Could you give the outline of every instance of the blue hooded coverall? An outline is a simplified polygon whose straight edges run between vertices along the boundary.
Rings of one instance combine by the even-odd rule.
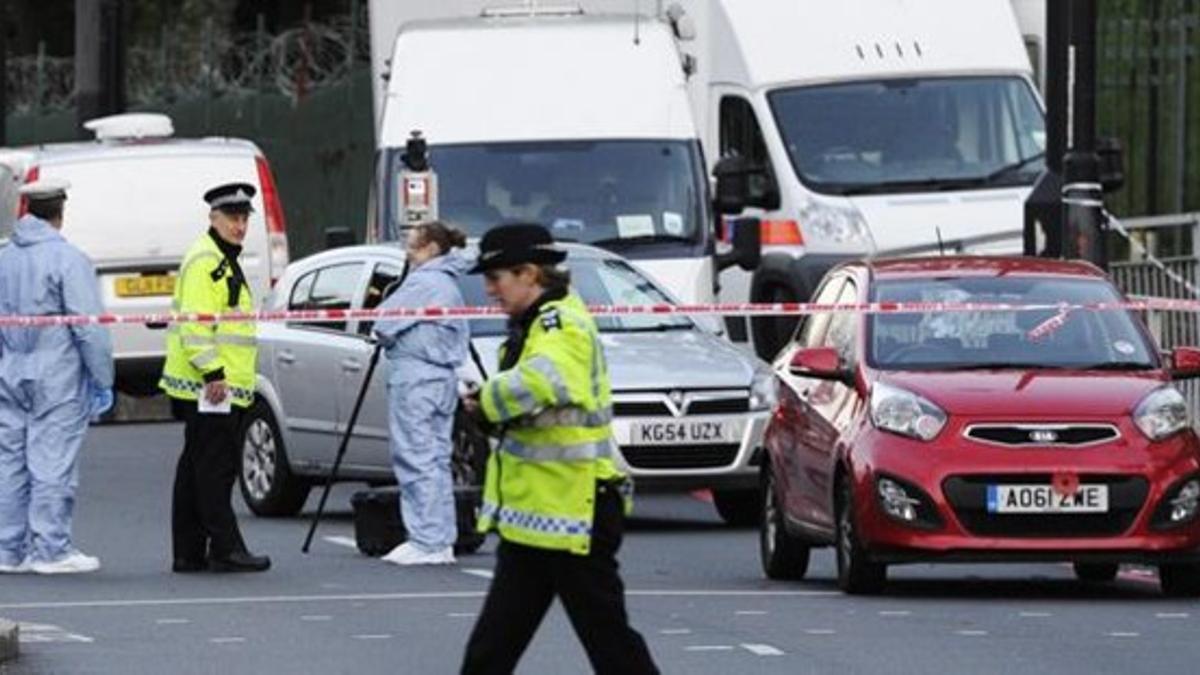
[[[0,327],[0,564],[17,565],[27,558],[32,562],[54,562],[72,553],[71,524],[78,478],[77,456],[83,442],[89,418],[91,390],[113,387],[112,345],[108,329],[97,325],[42,327]],[[0,249],[0,315],[54,315],[97,314],[103,311],[95,270],[86,256],[62,237],[48,222],[28,214],[16,222],[10,244]]]
[[[424,552],[433,553],[453,545],[457,538],[455,505],[450,465],[454,416],[458,398],[456,369],[463,364],[468,352],[469,330],[466,320],[435,320],[403,319],[379,322],[373,330],[385,348],[391,369],[388,385],[391,455],[401,494],[400,509],[410,542]],[[398,290],[385,300],[381,308],[411,308],[463,306],[464,302],[458,282],[473,261],[452,251],[412,269]]]

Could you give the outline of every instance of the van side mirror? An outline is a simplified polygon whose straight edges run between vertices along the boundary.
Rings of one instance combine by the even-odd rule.
[[[356,238],[352,230],[347,227],[332,227],[325,230],[325,245],[327,250],[348,246],[352,246],[356,244]]]
[[[765,166],[753,163],[745,158],[737,156],[727,156],[718,161],[713,169],[713,175],[716,180],[716,195],[714,201],[714,208],[718,213],[732,215],[740,214],[746,207],[755,207],[770,210],[780,208],[780,195],[773,179]]]
[[[1200,349],[1193,347],[1177,347],[1170,354],[1170,372],[1173,379],[1187,379],[1200,377]]]
[[[760,265],[762,252],[760,219],[755,218],[728,219],[725,226],[732,229],[732,251],[715,256],[718,271],[726,269],[735,265],[746,271],[754,270]]]
[[[789,371],[793,376],[839,382],[849,385],[853,385],[853,374],[843,366],[841,356],[837,350],[831,347],[802,348],[793,355],[789,365]]]
[[[1099,181],[1105,194],[1119,191],[1125,184],[1125,175],[1123,169],[1123,149],[1120,139],[1115,137],[1103,137],[1097,139],[1096,147],[1099,160]]]

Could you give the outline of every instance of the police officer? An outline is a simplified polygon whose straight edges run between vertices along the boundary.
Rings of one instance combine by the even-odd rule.
[[[271,559],[248,553],[231,506],[231,492],[237,471],[239,435],[243,410],[253,402],[256,350],[254,323],[175,323],[168,332],[166,361],[159,387],[171,398],[174,415],[185,422],[184,448],[177,465],[172,505],[173,571],[183,573],[200,571],[206,568],[218,572],[252,572],[268,570]],[[187,250],[178,275],[172,309],[186,313],[250,312],[254,305],[239,259],[256,188],[246,183],[230,183],[211,188],[203,197],[210,207],[210,229]]]
[[[612,462],[610,382],[597,328],[581,299],[569,289],[569,274],[558,266],[567,255],[555,247],[548,231],[540,225],[515,224],[494,228],[483,237],[475,273],[484,273],[486,291],[509,315],[510,336],[501,350],[499,372],[485,382],[472,407],[479,408],[488,422],[503,428],[497,451],[489,458],[479,529],[496,529],[500,536],[495,573],[484,607],[469,640],[462,669],[464,673],[511,673],[555,596],[560,598],[596,672],[632,674],[658,672],[642,637],[629,626],[616,556],[623,534],[625,479]]]
[[[77,455],[83,443],[89,417],[97,417],[112,406],[113,369],[111,339],[105,327],[78,325],[74,326],[0,328],[0,573],[32,571],[43,574],[83,573],[100,569],[100,560],[73,547],[71,528],[78,477]],[[103,311],[95,271],[85,255],[61,236],[67,182],[47,179],[23,186],[19,191],[29,210],[16,224],[9,245],[0,250],[0,315],[94,315]]]

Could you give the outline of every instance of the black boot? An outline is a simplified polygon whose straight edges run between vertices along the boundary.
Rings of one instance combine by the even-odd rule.
[[[236,551],[222,557],[213,557],[209,559],[209,569],[214,572],[260,572],[268,570],[272,564],[269,556],[256,556],[244,551]]]

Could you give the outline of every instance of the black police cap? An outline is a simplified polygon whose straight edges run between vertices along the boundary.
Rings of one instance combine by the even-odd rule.
[[[253,211],[252,200],[257,191],[255,187],[248,183],[235,182],[217,186],[207,191],[203,197],[212,209],[235,213],[248,213]]]
[[[476,265],[470,270],[469,274],[478,274],[493,270],[510,268],[525,264],[552,265],[560,263],[566,259],[567,253],[556,246],[550,233],[543,225],[532,223],[514,223],[498,226],[486,232],[480,243],[480,252]]]

